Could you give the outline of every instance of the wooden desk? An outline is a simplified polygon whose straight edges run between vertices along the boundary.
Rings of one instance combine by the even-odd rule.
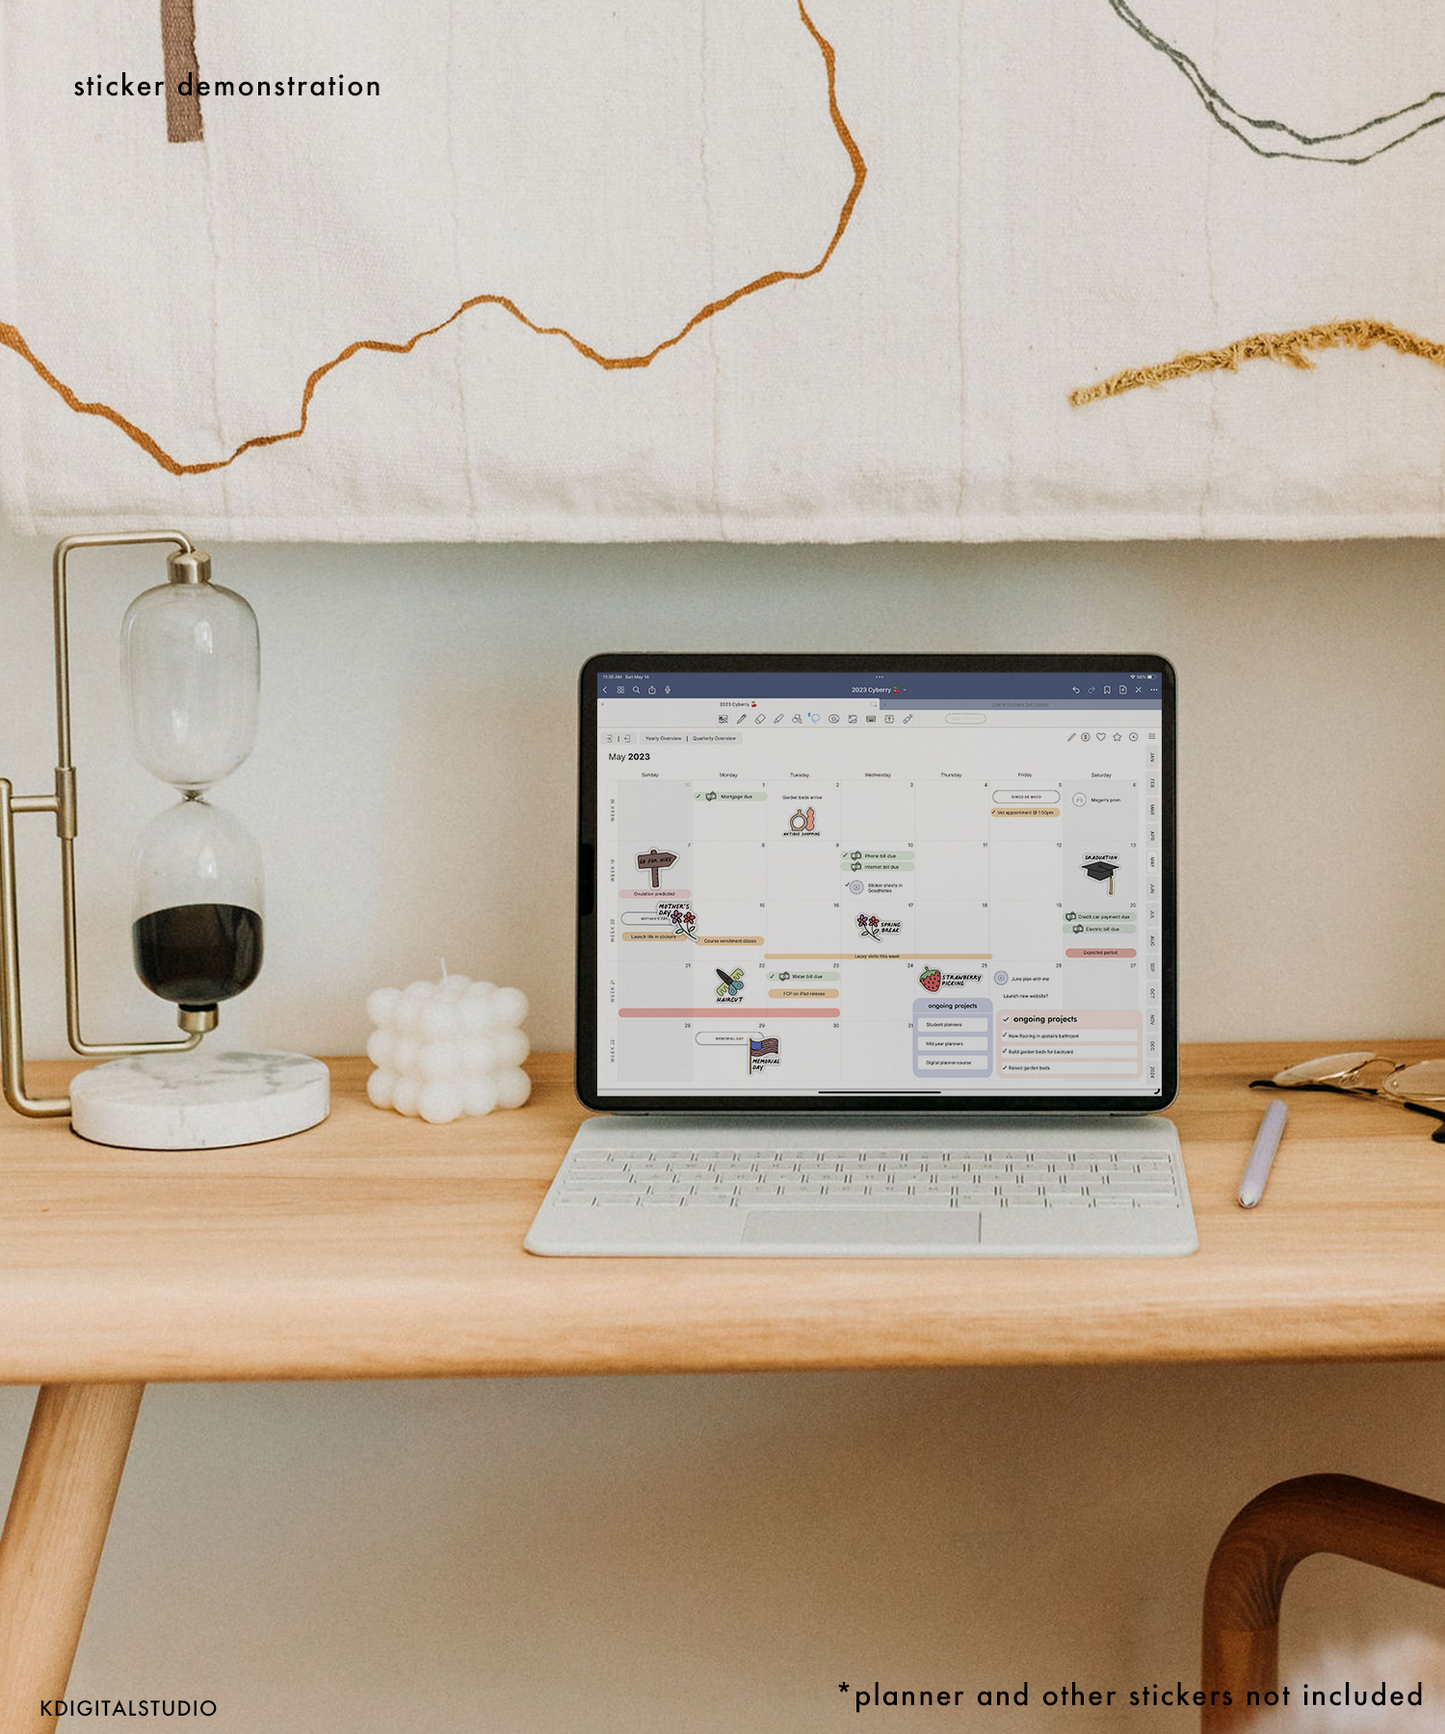
[[[1386,1105],[1298,1092],[1265,1203],[1247,1214],[1233,1200],[1253,1132],[1270,1097],[1243,1085],[1318,1046],[1187,1047],[1182,1095],[1171,1114],[1181,1133],[1202,1247],[1194,1257],[1170,1260],[553,1260],[524,1254],[520,1242],[580,1118],[563,1055],[535,1058],[536,1092],[526,1109],[437,1128],[372,1109],[363,1095],[364,1060],[334,1061],[335,1108],[324,1126],[290,1140],[211,1153],[128,1153],[81,1142],[63,1121],[24,1122],[0,1107],[0,1383],[510,1375],[1095,1362],[1402,1358],[1445,1354],[1445,1147],[1431,1143],[1432,1122]],[[72,1066],[35,1067],[41,1089],[61,1088]],[[1445,1045],[1391,1043],[1381,1051],[1420,1056]]]
[[[1445,1356],[1445,1147],[1431,1142],[1432,1121],[1381,1104],[1299,1093],[1264,1204],[1246,1214],[1233,1197],[1267,1095],[1244,1085],[1322,1047],[1306,1043],[1185,1048],[1182,1097],[1170,1113],[1181,1133],[1201,1243],[1197,1255],[1171,1260],[856,1260],[540,1259],[522,1252],[522,1237],[579,1119],[564,1055],[536,1056],[534,1100],[520,1112],[438,1128],[373,1110],[363,1096],[364,1060],[334,1062],[334,1113],[325,1125],[289,1141],[211,1153],[123,1152],[83,1143],[61,1122],[24,1122],[0,1108],[0,1382],[43,1386],[0,1550],[0,1734],[35,1734],[39,1699],[63,1692],[144,1382],[156,1380],[332,1379],[1010,1364],[1417,1358]],[[1445,1044],[1388,1042],[1380,1050],[1409,1059],[1440,1052]],[[38,1089],[61,1088],[74,1066],[33,1067]]]

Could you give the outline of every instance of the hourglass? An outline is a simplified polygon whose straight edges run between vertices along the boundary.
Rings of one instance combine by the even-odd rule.
[[[244,598],[209,581],[210,561],[205,553],[183,551],[169,557],[170,581],[146,591],[129,606],[120,635],[135,757],[147,770],[179,791],[181,800],[154,820],[142,835],[135,859],[134,959],[138,975],[153,993],[178,1005],[181,1028],[199,1034],[216,1027],[218,1004],[252,985],[263,957],[262,870],[258,848],[238,821],[209,803],[205,794],[247,758],[254,742],[259,694],[259,639],[255,616]]]
[[[219,1006],[253,984],[263,961],[263,885],[260,852],[240,822],[207,799],[211,788],[245,761],[254,742],[259,694],[259,642],[255,616],[244,598],[211,582],[209,556],[176,531],[70,537],[55,550],[54,577],[58,760],[54,795],[22,797],[0,778],[0,1051],[5,1099],[23,1115],[70,1115],[74,1131],[97,1142],[137,1148],[184,1149],[249,1143],[287,1135],[318,1123],[329,1110],[329,1077],[322,1063],[297,1053],[196,1053],[201,1037],[217,1026]],[[122,622],[121,647],[133,746],[141,765],[177,791],[180,799],[144,828],[135,856],[132,946],[136,971],[149,990],[175,1006],[183,1036],[165,1042],[95,1044],[81,1036],[74,889],[75,773],[70,756],[67,561],[73,548],[134,543],[173,543],[166,581],[135,598]],[[29,812],[53,813],[60,842],[68,1038],[79,1054],[130,1056],[77,1075],[69,1097],[33,1098],[25,1089],[14,862],[14,815]]]

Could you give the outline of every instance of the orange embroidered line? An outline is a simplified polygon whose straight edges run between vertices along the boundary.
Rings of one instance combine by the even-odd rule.
[[[1070,404],[1080,406],[1145,386],[1157,386],[1171,380],[1218,370],[1237,371],[1242,362],[1258,359],[1277,360],[1307,371],[1315,368],[1305,352],[1347,347],[1363,351],[1378,343],[1404,354],[1418,357],[1445,368],[1445,345],[1386,322],[1362,319],[1335,321],[1280,333],[1257,333],[1215,350],[1182,353],[1169,362],[1121,371],[1098,383],[1072,391],[1069,396]]]
[[[702,324],[747,296],[786,281],[801,281],[816,276],[826,267],[848,226],[868,172],[864,158],[841,113],[836,97],[836,56],[832,44],[818,31],[802,0],[798,0],[799,17],[819,48],[826,69],[829,111],[833,126],[853,166],[853,181],[842,205],[835,229],[821,257],[810,268],[772,270],[702,307],[678,331],[644,354],[608,357],[562,327],[538,325],[507,296],[485,293],[467,299],[450,316],[401,342],[376,339],[357,340],[309,374],[303,390],[299,423],[287,431],[250,437],[223,459],[183,464],[162,447],[153,436],[106,403],[84,401],[36,355],[15,326],[0,322],[0,346],[15,352],[74,412],[100,417],[112,423],[172,475],[199,475],[226,468],[247,451],[298,438],[306,431],[312,398],[322,378],[363,350],[406,355],[421,341],[446,329],[469,310],[482,305],[499,306],[537,335],[563,337],[581,356],[608,370],[646,367]]]

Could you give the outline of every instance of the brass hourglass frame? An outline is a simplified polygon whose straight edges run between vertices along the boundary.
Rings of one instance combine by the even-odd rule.
[[[67,1035],[70,1047],[84,1057],[110,1057],[192,1050],[215,1021],[215,1010],[179,1010],[182,1037],[162,1042],[90,1043],[82,1035],[78,960],[74,847],[77,830],[76,777],[72,759],[66,562],[75,549],[130,545],[173,544],[176,550],[167,560],[172,583],[202,583],[208,580],[210,560],[185,534],[172,530],[76,535],[58,542],[53,555],[54,649],[57,716],[57,762],[53,794],[15,795],[11,781],[0,777],[0,1081],[6,1101],[21,1115],[38,1118],[67,1116],[72,1109],[69,1096],[33,1097],[26,1090],[22,1020],[15,837],[15,815],[53,814],[60,846]]]

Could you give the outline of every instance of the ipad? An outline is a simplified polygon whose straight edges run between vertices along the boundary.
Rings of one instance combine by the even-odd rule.
[[[1009,1113],[1142,1113],[1167,1108],[1178,1086],[1175,924],[1174,672],[1159,655],[740,655],[636,652],[593,657],[581,672],[576,1089],[587,1106],[620,1112]]]

